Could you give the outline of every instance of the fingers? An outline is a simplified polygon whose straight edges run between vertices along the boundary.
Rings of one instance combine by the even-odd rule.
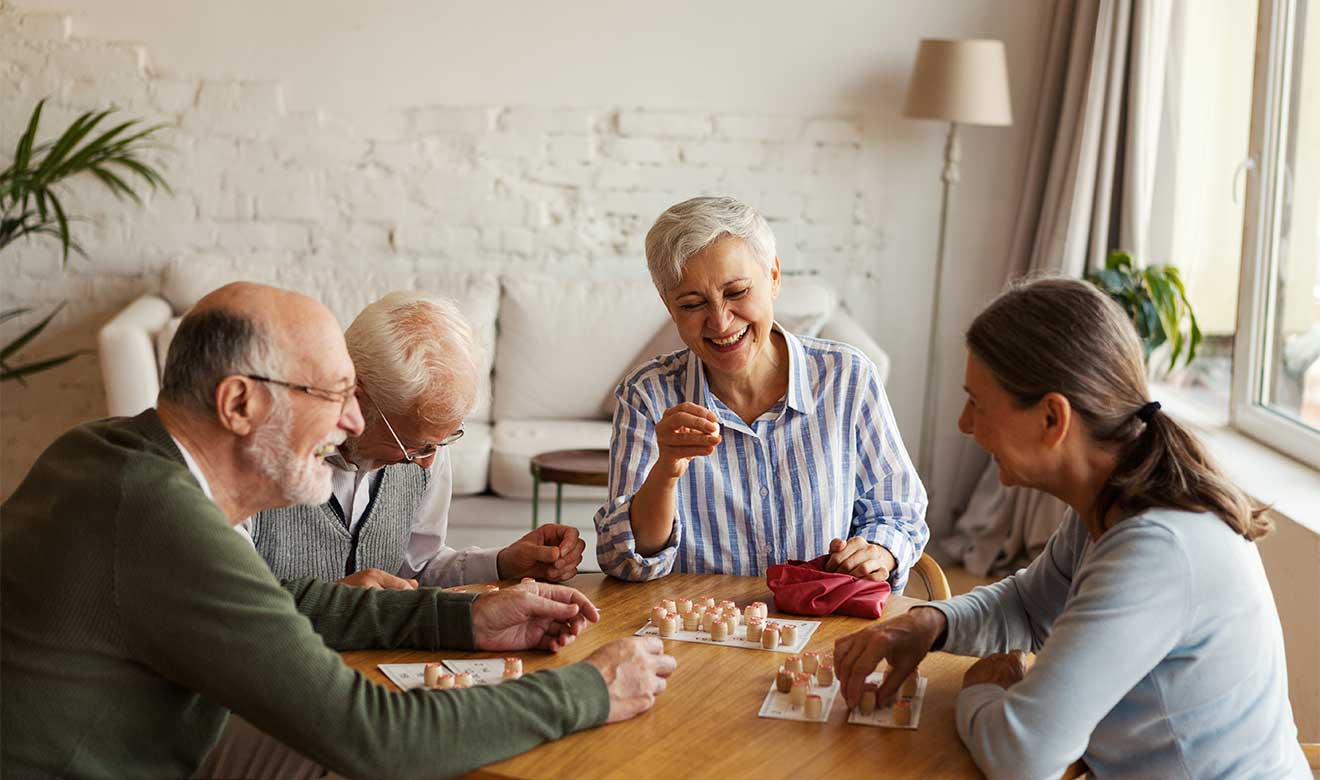
[[[572,615],[581,614],[587,620],[593,623],[599,621],[599,612],[595,605],[579,590],[567,586],[542,583],[537,583],[536,592],[544,598],[565,604],[574,605],[575,609]]]
[[[661,419],[677,414],[683,414],[695,419],[713,424],[718,428],[718,417],[713,411],[692,402],[683,402],[667,409]]]
[[[895,665],[894,659],[890,658],[890,668],[877,692],[877,702],[887,701],[896,694],[903,681],[915,671],[916,664],[902,663]]]
[[[860,578],[869,578],[881,580],[887,579],[889,572],[882,557],[877,555],[873,555],[863,559],[855,565],[848,567],[847,560],[841,570],[845,570],[849,575]]]
[[[842,562],[851,555],[858,547],[858,538],[855,537],[845,542],[838,539],[833,540],[830,545],[831,553],[825,564],[825,569],[832,572],[840,570]]]
[[[551,563],[557,561],[560,556],[560,551],[559,547],[555,546],[536,544],[529,544],[525,546],[525,553],[530,557],[532,561],[539,563]]]
[[[656,664],[655,673],[661,677],[666,678],[672,674],[677,668],[677,660],[673,656],[662,654],[656,658]]]

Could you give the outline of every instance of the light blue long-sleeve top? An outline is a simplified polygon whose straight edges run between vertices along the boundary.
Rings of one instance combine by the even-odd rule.
[[[1039,654],[1024,680],[1008,689],[985,683],[962,690],[957,703],[957,727],[978,765],[991,778],[1059,778],[1069,764],[1083,756],[1095,778],[1193,778],[1197,780],[1310,779],[1290,708],[1282,631],[1272,594],[1255,545],[1238,535],[1215,515],[1166,510],[1150,510],[1116,524],[1096,542],[1073,512],[1030,566],[995,584],[943,602],[930,603],[949,619],[944,651],[979,656],[1018,649]]]
[[[604,572],[626,580],[648,580],[676,571],[761,576],[770,565],[791,559],[808,559],[827,553],[830,539],[858,536],[887,548],[897,560],[889,582],[898,591],[905,585],[910,567],[919,559],[929,534],[925,521],[926,493],[905,450],[875,365],[860,350],[837,342],[796,336],[776,326],[788,345],[789,378],[785,397],[749,425],[712,394],[701,361],[688,349],[655,358],[629,375],[618,388],[610,455],[609,500],[596,514],[599,564]],[[703,406],[717,414],[723,439],[712,455],[693,459],[677,486],[675,523],[666,547],[649,557],[637,553],[631,525],[631,501],[659,456],[655,426],[667,409],[685,400]]]

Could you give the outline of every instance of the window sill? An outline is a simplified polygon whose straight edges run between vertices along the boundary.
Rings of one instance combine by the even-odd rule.
[[[1216,408],[1173,386],[1156,384],[1152,389],[1154,396],[1173,417],[1192,428],[1202,440],[1215,460],[1231,479],[1257,501],[1272,504],[1275,512],[1316,534],[1320,533],[1320,472],[1276,451],[1230,427],[1225,410]]]

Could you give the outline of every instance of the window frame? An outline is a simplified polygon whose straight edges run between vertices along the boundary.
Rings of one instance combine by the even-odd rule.
[[[1255,165],[1248,180],[1238,307],[1238,327],[1235,341],[1230,402],[1230,424],[1252,438],[1320,470],[1320,432],[1267,406],[1263,399],[1268,366],[1266,362],[1275,333],[1268,319],[1277,309],[1277,278],[1279,259],[1276,242],[1283,214],[1286,180],[1284,166],[1294,91],[1292,82],[1295,47],[1299,33],[1296,0],[1261,0],[1258,22],[1249,153]]]

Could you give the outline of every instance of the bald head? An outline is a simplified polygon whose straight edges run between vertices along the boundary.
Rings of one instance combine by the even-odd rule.
[[[217,289],[200,300],[184,317],[170,345],[162,378],[161,399],[198,411],[215,411],[215,389],[224,376],[257,375],[313,386],[342,387],[353,383],[353,371],[336,318],[320,303],[306,296],[274,287],[247,282],[236,282]]]

